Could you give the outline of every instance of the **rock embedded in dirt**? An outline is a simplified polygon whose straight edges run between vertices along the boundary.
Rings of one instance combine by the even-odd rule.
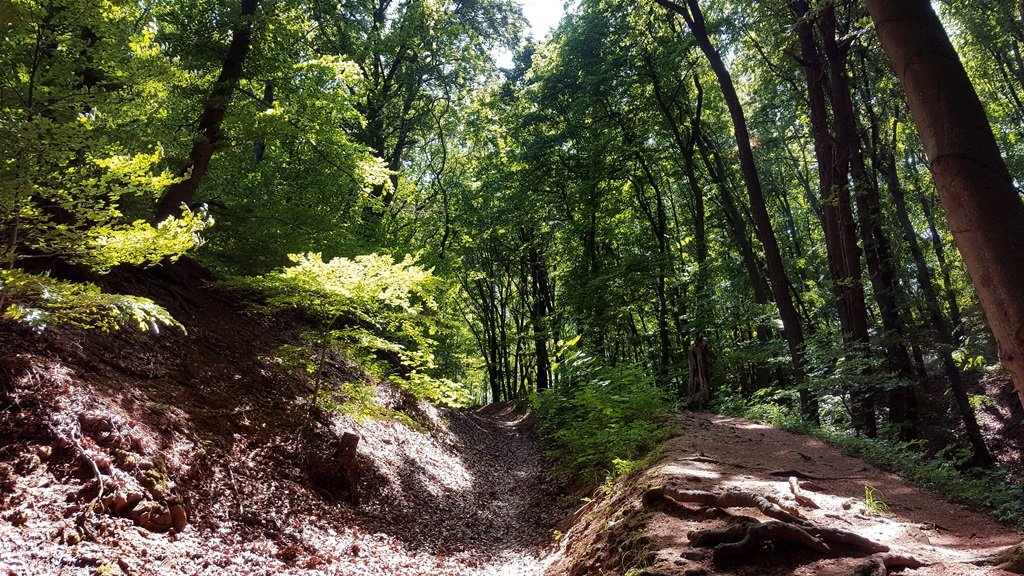
[[[698,562],[702,561],[706,558],[706,554],[702,551],[698,550],[689,549],[685,550],[681,553],[681,557],[685,558],[685,559]]]

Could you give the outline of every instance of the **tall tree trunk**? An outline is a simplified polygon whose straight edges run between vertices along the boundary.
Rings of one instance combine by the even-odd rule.
[[[685,7],[670,0],[655,0],[658,4],[682,16],[686,22],[701,50],[704,54],[717,78],[732,121],[742,176],[746,187],[758,237],[764,250],[772,294],[779,311],[785,337],[789,348],[795,378],[801,387],[801,409],[804,416],[817,422],[819,417],[817,399],[803,386],[806,369],[803,329],[789,289],[789,284],[777,239],[775,235],[765,201],[750,142],[750,136],[744,112],[730,74],[721,56],[710,40],[702,13],[696,0],[687,0]]]
[[[857,146],[852,157],[851,171],[857,190],[856,199],[857,211],[874,299],[878,306],[884,332],[882,341],[887,353],[889,368],[909,383],[915,380],[914,367],[906,341],[905,324],[898,302],[902,292],[897,278],[890,240],[884,228],[878,181],[880,171],[885,171],[879,155],[881,129],[872,101],[872,78],[867,73],[866,58],[862,55],[863,72],[861,90],[863,106],[869,122],[867,141],[870,150],[871,172],[866,169],[864,150],[859,136],[855,142]],[[901,440],[909,441],[917,437],[917,400],[914,386],[908,384],[895,386],[889,390],[889,420],[897,429]]]
[[[667,225],[663,193],[653,172],[641,153],[637,157],[643,172],[655,195],[655,206],[646,209],[651,226],[658,245],[658,252],[656,294],[658,301],[658,313],[659,359],[657,368],[658,384],[662,386],[667,386],[669,377],[669,368],[673,361],[668,317],[667,282],[669,258],[668,250]],[[638,188],[638,195],[645,196],[642,184]]]
[[[909,217],[904,193],[897,174],[895,161],[890,152],[887,170],[888,188],[894,202],[899,220],[914,261],[919,286],[925,298],[926,309],[940,345],[938,352],[959,412],[964,423],[966,433],[973,450],[973,463],[984,466],[992,465],[995,461],[988,449],[977,421],[974,410],[970,405],[967,391],[959,370],[952,356],[952,351],[955,347],[954,341],[947,319],[943,314],[934,287],[931,274],[919,244],[917,234]]]
[[[930,167],[952,231],[1000,349],[1000,360],[1013,377],[1020,399],[1024,404],[1024,207],[1001,155],[980,101],[929,0],[867,0],[868,7],[882,45],[901,82],[930,163]]]
[[[252,22],[259,0],[241,0],[240,12],[232,31],[232,39],[222,65],[221,72],[206,100],[198,124],[198,134],[191,149],[187,174],[184,179],[171,185],[164,193],[157,206],[155,216],[158,221],[178,214],[181,205],[191,202],[208,168],[211,159],[222,136],[220,127],[233,94],[241,78],[244,64],[250,48],[253,27]]]
[[[945,250],[942,237],[939,233],[932,206],[928,199],[922,195],[919,199],[922,210],[929,228],[933,248],[943,284],[943,289],[949,312],[949,316],[955,341],[960,342],[962,334],[962,317],[955,288],[952,282],[950,266],[945,254]]]
[[[857,213],[874,298],[878,308],[884,333],[882,340],[890,367],[904,382],[914,382],[914,373],[910,353],[906,345],[904,326],[897,301],[898,290],[889,241],[884,231],[881,220],[881,206],[875,177],[867,174],[861,153],[858,149],[853,156],[852,173],[855,181],[862,183],[856,195]],[[916,399],[913,385],[899,385],[889,390],[889,420],[898,430],[900,439],[906,441],[914,439],[917,435],[916,414]]]
[[[771,290],[765,278],[761,264],[756,254],[747,229],[747,223],[735,202],[724,163],[703,134],[698,134],[696,139],[703,163],[715,184],[729,229],[738,247],[754,293],[755,304],[767,304],[771,298]]]
[[[817,159],[823,210],[826,247],[844,344],[849,348],[848,352],[857,355],[865,355],[869,346],[867,315],[848,179],[856,132],[855,121],[846,71],[847,49],[837,42],[834,5],[823,6],[816,19],[821,33],[823,50],[819,50],[812,23],[809,5],[805,0],[794,0],[789,3],[798,20],[797,29],[801,45],[801,59],[808,88],[811,121]],[[855,387],[850,390],[855,428],[870,438],[878,435],[872,391]],[[829,102],[832,108],[831,131],[828,110]]]
[[[762,265],[756,254],[747,229],[747,224],[735,203],[724,164],[718,154],[699,130],[700,123],[695,121],[695,132],[694,138],[701,153],[701,159],[719,194],[719,198],[729,230],[738,248],[753,291],[755,304],[766,305],[771,299],[771,292],[764,275]],[[754,369],[754,383],[747,391],[751,393],[756,390],[769,387],[771,378],[771,370],[762,362],[758,362]],[[763,324],[756,327],[757,339],[764,344],[772,339],[772,328]]]
[[[538,247],[536,237],[532,230],[523,228],[523,236],[527,243],[527,261],[529,269],[531,292],[531,303],[530,312],[536,360],[536,388],[538,392],[550,388],[550,361],[548,349],[548,342],[550,335],[548,315],[554,311],[549,299],[550,290],[546,263],[541,251]]]

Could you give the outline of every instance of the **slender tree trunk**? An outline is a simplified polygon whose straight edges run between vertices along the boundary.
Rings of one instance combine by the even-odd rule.
[[[672,362],[672,353],[668,315],[668,304],[666,288],[669,261],[666,216],[662,190],[658,183],[652,170],[642,155],[638,153],[638,159],[644,173],[654,192],[656,201],[653,210],[654,214],[648,214],[653,234],[656,238],[658,249],[656,292],[658,303],[658,315],[657,319],[659,342],[658,385],[667,386],[669,375],[669,367]],[[643,187],[639,186],[637,194],[644,195]]]
[[[501,385],[500,364],[497,352],[497,334],[493,304],[493,296],[491,292],[491,283],[485,279],[480,279],[474,283],[479,299],[478,305],[483,329],[483,337],[481,341],[491,394],[491,402],[497,402],[501,401]]]
[[[863,148],[859,136],[856,141],[857,147],[852,158],[851,171],[857,190],[856,198],[858,219],[875,300],[878,306],[884,332],[882,340],[886,350],[890,368],[906,382],[913,382],[915,378],[913,363],[906,341],[905,323],[898,302],[901,292],[894,263],[890,240],[884,228],[878,181],[879,171],[883,169],[878,151],[880,143],[880,126],[872,102],[872,80],[864,66],[862,101],[870,124],[869,137],[871,172],[865,167]],[[900,440],[913,440],[917,435],[917,401],[914,387],[910,384],[897,386],[889,390],[889,421],[898,428]]]
[[[266,141],[263,135],[260,135],[254,143],[253,160],[253,168],[257,167],[264,159],[266,154]],[[264,85],[264,90],[262,102],[267,109],[272,108],[274,101],[274,86],[272,81],[266,81]]]
[[[881,209],[876,179],[866,173],[861,153],[856,151],[853,159],[852,172],[855,181],[861,182],[856,198],[857,212],[874,299],[878,307],[884,334],[882,339],[890,367],[904,381],[911,382],[915,379],[910,354],[905,342],[905,333],[896,297],[898,289],[889,242],[881,223]],[[912,440],[917,436],[916,413],[916,399],[913,385],[899,385],[889,390],[889,421],[898,428],[900,440]]]
[[[538,392],[550,388],[550,362],[548,348],[548,340],[550,335],[548,316],[553,310],[549,303],[548,295],[550,291],[546,263],[537,244],[535,234],[530,230],[524,229],[523,236],[527,243],[527,258],[529,270],[531,293],[531,300],[530,311],[536,361],[536,388]]]
[[[960,342],[962,335],[962,314],[958,303],[956,291],[952,282],[950,266],[946,256],[942,238],[939,233],[932,206],[927,198],[922,195],[919,199],[921,207],[928,225],[933,249],[935,253],[939,271],[942,278],[943,290],[948,308],[950,321],[952,325],[952,331],[955,341]]]
[[[870,343],[860,263],[848,181],[851,155],[856,134],[854,116],[846,70],[846,48],[837,43],[834,7],[829,5],[822,8],[816,19],[822,36],[824,59],[816,41],[808,2],[796,0],[789,3],[798,20],[797,29],[801,45],[801,59],[808,88],[811,121],[818,167],[824,219],[826,248],[844,343],[854,355],[866,355]],[[870,438],[878,435],[872,390],[850,389],[854,426]],[[832,105],[832,127],[830,131],[828,103]]]
[[[772,294],[779,311],[785,337],[789,348],[795,379],[801,386],[801,409],[804,416],[817,422],[819,417],[817,399],[803,386],[806,369],[803,329],[790,292],[784,264],[765,201],[750,142],[750,136],[744,112],[730,74],[721,56],[709,38],[702,13],[696,0],[687,0],[685,7],[670,0],[655,0],[658,4],[682,16],[686,22],[701,50],[704,54],[717,78],[732,121],[742,176],[746,187],[758,237],[764,250]]]
[[[960,372],[952,356],[952,351],[955,347],[953,338],[947,319],[943,314],[934,287],[931,274],[919,244],[917,234],[909,217],[904,193],[897,174],[895,161],[890,153],[887,169],[888,188],[895,204],[896,212],[914,261],[919,286],[924,296],[927,313],[935,331],[939,345],[938,352],[959,412],[964,423],[966,433],[973,450],[973,463],[987,467],[995,462],[988,449],[977,421],[974,410],[970,405],[967,391]]]
[[[192,201],[200,183],[204,176],[221,137],[221,125],[234,91],[240,81],[245,61],[250,48],[252,33],[252,22],[259,0],[241,0],[238,18],[233,28],[231,41],[218,78],[206,99],[198,124],[198,135],[194,141],[189,157],[189,168],[184,179],[171,185],[164,193],[157,206],[155,217],[159,221],[179,213],[181,205]]]
[[[755,304],[764,305],[771,301],[771,292],[765,277],[761,263],[756,254],[748,232],[746,221],[736,205],[724,163],[703,134],[697,130],[694,139],[701,153],[701,159],[719,194],[718,195],[729,230],[738,248],[753,291]],[[754,369],[754,381],[751,393],[755,390],[769,387],[771,378],[771,371],[764,363],[758,362]],[[765,345],[773,338],[773,331],[769,326],[762,324],[755,328],[758,340]],[[780,385],[785,379],[780,376]],[[694,125],[699,128],[699,122]]]
[[[748,232],[746,221],[738,208],[727,180],[726,168],[720,157],[703,134],[698,134],[696,140],[705,167],[715,184],[723,210],[726,222],[739,250],[753,290],[755,302],[759,304],[767,304],[771,298],[771,290],[765,278],[761,264],[757,257]]]

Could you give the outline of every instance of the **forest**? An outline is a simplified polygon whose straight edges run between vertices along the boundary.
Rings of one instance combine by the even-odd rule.
[[[0,0],[0,570],[6,574],[243,574],[421,574],[931,574],[1023,573],[1024,465],[1024,2],[927,0],[575,0],[549,35],[533,34],[517,0]],[[133,524],[162,537],[160,557],[145,558],[146,543],[116,544]],[[800,509],[847,505],[853,498],[857,530]],[[437,543],[422,522],[458,523],[471,515],[478,524]],[[693,556],[665,535],[675,530],[714,553]],[[726,521],[706,511],[748,507],[759,520]],[[928,553],[910,524],[938,526]],[[700,477],[739,478],[762,467],[760,479],[699,485]],[[870,531],[893,514],[907,532]],[[785,504],[765,497],[771,481],[784,483]],[[971,532],[992,545],[952,541]],[[305,508],[315,529],[294,524]]]

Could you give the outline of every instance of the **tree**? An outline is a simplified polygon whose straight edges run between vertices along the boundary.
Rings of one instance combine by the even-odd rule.
[[[369,193],[370,204],[364,214],[364,236],[375,237],[383,211],[399,211],[417,200],[402,196],[403,178],[416,176],[417,156],[432,136],[449,130],[452,113],[465,102],[468,89],[479,85],[493,69],[490,49],[499,46],[514,48],[522,26],[521,12],[508,0],[484,0],[469,2],[432,2],[424,0],[313,0],[310,7],[318,24],[314,42],[318,53],[340,56],[356,63],[364,83],[362,99],[357,108],[364,121],[354,131],[355,138],[383,160],[390,173],[388,181],[374,186]]]
[[[804,68],[819,177],[827,253],[843,339],[848,355],[857,358],[866,355],[870,344],[867,313],[849,184],[851,162],[857,150],[855,116],[851,98],[847,68],[849,44],[838,37],[848,32],[837,28],[836,7],[832,3],[822,7],[819,13],[812,13],[809,4],[802,0],[794,0],[789,3],[797,19],[796,24],[801,45],[800,62]],[[877,433],[873,391],[859,389],[855,386],[850,391],[855,426],[869,437],[874,437]]]
[[[802,381],[805,370],[803,329],[789,290],[789,284],[778,243],[765,202],[760,179],[755,162],[745,115],[730,74],[721,56],[710,40],[702,13],[696,0],[688,0],[685,7],[670,0],[655,0],[661,5],[683,17],[714,71],[725,99],[733,126],[741,170],[754,220],[757,234],[765,254],[771,289],[783,324],[783,331],[788,344],[794,372],[798,381]],[[807,417],[817,421],[817,406],[809,391],[801,389],[802,410]]]
[[[183,178],[168,187],[157,205],[156,218],[160,220],[178,213],[182,204],[187,204],[193,200],[200,183],[206,173],[213,155],[222,137],[221,126],[229,104],[242,76],[244,65],[250,49],[253,21],[258,5],[258,0],[241,0],[239,12],[233,28],[231,42],[224,57],[220,73],[204,103],[197,125],[197,134],[192,147],[186,169],[182,174]]]
[[[0,32],[5,40],[0,56],[0,67],[9,71],[0,92],[0,236],[3,240],[0,311],[6,318],[27,322],[38,328],[61,322],[107,329],[127,323],[156,331],[158,325],[172,323],[168,314],[147,299],[106,294],[93,284],[83,282],[120,265],[151,265],[167,258],[175,258],[203,242],[200,234],[210,223],[205,213],[186,211],[179,219],[168,218],[153,226],[139,217],[150,212],[155,195],[175,180],[161,165],[160,135],[145,121],[165,97],[164,77],[174,72],[147,28],[152,22],[140,5],[123,7],[112,2],[25,2],[4,4]]]
[[[929,160],[929,165],[955,239],[966,264],[999,347],[1000,360],[1013,377],[1020,399],[1024,404],[1024,207],[1001,155],[984,110],[971,82],[940,21],[927,0],[908,0],[904,2],[868,0],[868,7],[882,45],[906,93],[909,106]]]

